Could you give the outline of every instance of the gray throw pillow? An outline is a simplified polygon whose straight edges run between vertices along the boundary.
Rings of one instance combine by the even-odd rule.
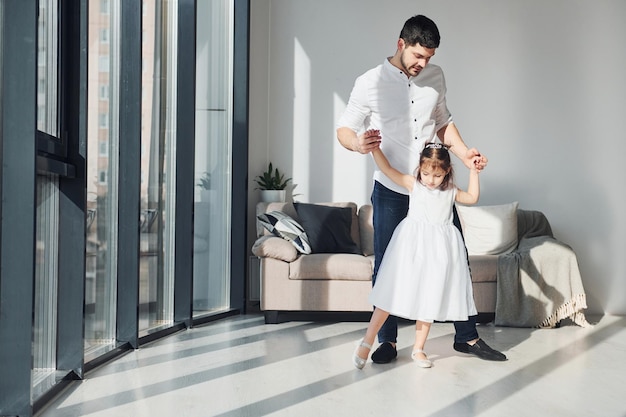
[[[300,221],[308,237],[312,253],[340,253],[363,254],[356,244],[352,239],[351,235],[352,215],[352,209],[349,207],[332,207],[323,205],[302,203],[293,203]]]

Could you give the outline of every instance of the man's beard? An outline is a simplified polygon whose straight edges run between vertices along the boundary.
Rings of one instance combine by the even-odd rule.
[[[418,65],[410,67],[407,66],[405,61],[403,57],[401,57],[401,64],[403,68],[404,71],[407,75],[414,76],[419,74],[423,68],[424,67],[422,67]]]

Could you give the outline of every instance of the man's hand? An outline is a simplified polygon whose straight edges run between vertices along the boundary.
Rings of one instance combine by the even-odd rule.
[[[489,160],[483,155],[475,148],[472,148],[467,150],[466,154],[462,162],[470,169],[474,168],[479,172],[483,170],[486,166]]]
[[[381,141],[380,130],[371,129],[366,131],[362,134],[357,136],[355,141],[353,150],[362,154],[366,154],[371,152],[379,147]]]

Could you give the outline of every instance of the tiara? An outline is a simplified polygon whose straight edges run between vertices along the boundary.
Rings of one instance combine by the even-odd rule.
[[[444,145],[440,143],[436,143],[432,142],[433,143],[429,143],[424,147],[426,148],[439,149],[443,148],[447,149]]]

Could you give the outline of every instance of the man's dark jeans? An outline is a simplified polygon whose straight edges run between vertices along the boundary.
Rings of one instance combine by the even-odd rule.
[[[371,198],[373,209],[374,243],[375,259],[374,273],[372,278],[375,283],[379,266],[389,242],[397,225],[405,218],[408,212],[409,202],[408,195],[397,193],[383,186],[380,182],[375,182]],[[462,343],[479,338],[476,328],[476,316],[470,316],[468,321],[454,322],[455,330],[455,343]],[[390,315],[379,331],[378,336],[379,343],[388,342],[396,343],[398,330],[396,317]],[[454,225],[462,232],[456,208],[454,208]]]

